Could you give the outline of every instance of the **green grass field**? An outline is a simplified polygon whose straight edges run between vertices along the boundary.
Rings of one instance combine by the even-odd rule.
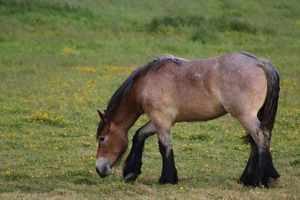
[[[184,1],[176,0],[162,2],[158,0],[144,1],[130,0],[126,1],[90,0],[0,0],[0,199],[101,199],[281,199],[300,199],[300,4],[298,0],[257,0],[253,1],[241,0]],[[281,75],[281,90],[277,120],[274,128],[271,148],[275,165],[282,176],[275,186],[269,189],[263,188],[247,188],[236,183],[243,171],[249,156],[249,147],[243,144],[241,138],[246,133],[237,122],[229,116],[205,123],[188,123],[176,124],[173,131],[175,159],[180,181],[178,185],[159,185],[158,181],[161,171],[161,157],[159,153],[156,137],[149,139],[146,144],[143,160],[142,174],[135,183],[127,184],[121,179],[122,165],[116,167],[113,176],[101,180],[95,172],[95,157],[97,146],[95,136],[98,120],[96,109],[104,109],[112,94],[133,69],[146,63],[153,57],[168,53],[190,59],[203,58],[240,50],[247,51],[272,60]],[[130,131],[129,136],[130,142],[134,133],[147,119],[142,116]]]

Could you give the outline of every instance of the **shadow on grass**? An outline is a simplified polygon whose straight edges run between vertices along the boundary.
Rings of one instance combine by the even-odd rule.
[[[16,191],[27,192],[48,192],[67,187],[65,186],[71,184],[80,185],[98,185],[99,181],[95,176],[88,172],[82,172],[76,171],[66,174],[68,175],[61,175],[42,177],[32,177],[27,174],[18,173],[14,173],[9,175],[5,175],[0,178],[0,192],[12,192]]]

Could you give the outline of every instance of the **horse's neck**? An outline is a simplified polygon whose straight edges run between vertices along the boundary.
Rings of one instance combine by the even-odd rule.
[[[127,133],[128,131],[134,124],[141,114],[135,101],[130,100],[128,99],[124,99],[119,106],[112,120],[113,123],[120,129]]]

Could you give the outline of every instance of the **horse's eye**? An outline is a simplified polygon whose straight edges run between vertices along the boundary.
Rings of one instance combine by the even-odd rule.
[[[105,136],[100,136],[99,139],[100,142],[103,142],[105,138]]]

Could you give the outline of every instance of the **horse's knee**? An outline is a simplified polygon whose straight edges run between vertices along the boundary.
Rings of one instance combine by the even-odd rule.
[[[134,143],[144,141],[149,137],[153,135],[154,133],[155,135],[156,130],[152,122],[150,121],[142,127],[137,130],[133,138],[132,142]]]
[[[173,147],[171,135],[168,133],[164,133],[166,134],[158,134],[159,145],[160,151],[162,155],[168,157],[170,153],[171,152],[173,151]]]

